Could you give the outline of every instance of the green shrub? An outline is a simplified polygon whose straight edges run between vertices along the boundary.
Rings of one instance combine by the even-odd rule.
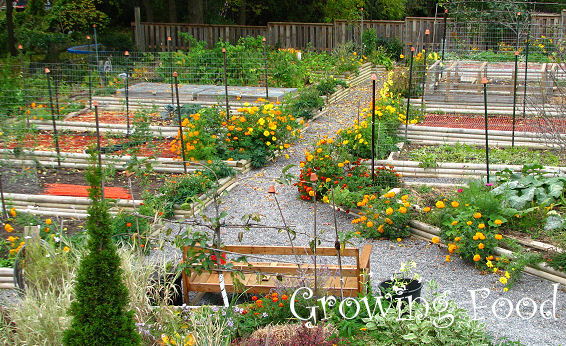
[[[74,291],[75,299],[71,304],[69,312],[73,317],[70,327],[64,333],[63,342],[67,345],[140,345],[141,339],[135,327],[132,309],[127,311],[128,299],[128,291],[123,282],[120,261],[116,248],[111,239],[111,219],[108,211],[109,205],[107,200],[102,199],[102,172],[101,167],[94,166],[86,173],[86,178],[90,185],[89,194],[93,204],[88,208],[87,229],[90,235],[87,244],[88,254],[82,258],[78,269]],[[92,153],[92,162],[96,156]]]
[[[377,49],[378,45],[378,41],[376,29],[372,28],[363,31],[362,40],[364,48],[363,51],[365,55],[368,55]]]
[[[319,81],[317,85],[316,84],[316,88],[321,96],[328,96],[336,92],[336,86],[340,85],[344,88],[348,88],[348,84],[344,81],[333,77],[328,77]]]

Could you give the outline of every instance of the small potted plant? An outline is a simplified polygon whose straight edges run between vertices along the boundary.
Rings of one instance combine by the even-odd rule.
[[[413,261],[408,262],[403,262],[398,273],[393,274],[390,280],[382,281],[379,286],[383,297],[392,302],[401,300],[408,303],[410,296],[412,301],[420,297],[423,284],[422,283],[419,274],[413,272],[416,267],[416,263]]]

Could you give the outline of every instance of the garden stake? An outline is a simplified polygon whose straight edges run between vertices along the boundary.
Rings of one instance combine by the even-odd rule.
[[[408,132],[409,115],[410,111],[411,91],[412,81],[413,61],[415,49],[414,47],[411,47],[410,62],[410,69],[408,90],[407,105],[406,109],[405,128],[405,139],[407,142],[408,138],[407,134]]]
[[[53,78],[54,83],[55,101],[55,106],[57,117],[61,116],[60,115],[60,112],[58,94],[58,81],[56,77]]]
[[[443,34],[442,47],[441,60],[442,64],[444,62],[445,52],[446,41],[447,37],[446,38],[447,30],[447,21],[448,9],[445,9],[444,14]]]
[[[177,73],[176,70],[173,74],[174,78],[176,95],[177,109],[178,120],[179,128],[179,134],[181,145],[181,151],[183,163],[184,172],[186,175],[187,171],[185,153],[185,147],[183,135],[182,123],[180,105],[179,98]]]
[[[372,126],[371,147],[372,147],[371,154],[371,165],[372,183],[375,183],[375,166],[374,168],[375,162],[375,108],[376,86],[376,81],[377,77],[376,74],[372,74],[371,78],[372,80],[372,110],[371,108],[372,115],[371,122]],[[359,123],[358,121],[358,125],[359,127]]]
[[[294,244],[285,219],[277,199],[276,194],[275,188],[272,184],[269,188],[268,193],[273,194],[277,207],[279,211],[289,239],[291,247],[297,263],[298,269],[300,272],[301,268],[299,258],[295,249]]]
[[[335,246],[337,253],[339,269],[340,281],[340,287],[341,297],[342,301],[344,299],[343,288],[343,274],[342,270],[341,253],[341,244],[339,240],[336,213],[336,207],[334,195],[334,189],[331,189],[331,194],[333,206],[333,213],[335,232],[336,237]]]
[[[27,106],[27,91],[25,73],[25,69],[23,53],[23,49],[22,45],[19,45],[18,48],[20,52],[21,71],[22,73],[23,90],[24,96],[24,104],[23,111],[27,114],[26,110]],[[26,122],[28,130],[30,126],[30,124],[29,113],[26,117]]]
[[[522,111],[523,115],[523,119],[525,116],[526,105],[527,87],[528,63],[529,53],[530,42],[531,20],[531,13],[529,13],[528,16],[528,26],[526,42],[525,59],[525,64],[524,83],[523,104],[523,109]]]
[[[3,216],[4,220],[7,220],[8,216],[7,215],[6,206],[4,196],[4,194],[2,182],[2,173],[0,173],[0,197],[1,199]]]
[[[100,134],[99,127],[98,105],[98,101],[94,101],[95,115],[96,132],[97,138],[97,146],[98,164],[101,170],[102,170],[101,148]],[[104,200],[104,179],[101,179],[102,200]]]
[[[318,289],[317,275],[317,223],[316,193],[317,182],[318,178],[315,172],[310,174],[310,179],[314,186],[313,204],[314,212],[314,234],[313,247],[314,269],[314,287],[315,301],[318,297],[317,287]]]
[[[266,39],[264,36],[262,40],[263,42],[263,47],[264,61],[265,79],[266,99],[267,101],[269,97],[269,92],[268,87],[269,89],[268,78],[268,66],[267,62],[266,45]]]
[[[226,58],[226,48],[222,48],[223,58],[224,79],[225,85],[225,96],[226,108],[226,112],[227,120],[231,119],[230,118],[229,102],[228,89],[227,73]]]
[[[90,63],[88,64],[89,72],[88,76],[89,96],[89,109],[92,109],[92,65],[91,58],[90,49],[89,47],[89,52],[88,59]],[[91,41],[90,40],[90,36],[87,36],[87,40]]]
[[[97,39],[96,24],[93,24],[93,31],[95,44],[96,60],[96,66],[98,69],[99,59],[99,55],[98,50]]]
[[[518,12],[517,14],[517,18],[516,35],[517,33],[516,40],[516,51],[520,50],[519,49],[520,31],[520,20],[521,12]]]
[[[363,35],[363,6],[360,10],[361,12],[361,16],[360,33],[360,53],[363,57],[364,52]]]
[[[512,126],[512,147],[514,147],[515,138],[515,134],[516,112],[516,98],[517,86],[518,60],[519,52],[515,50],[515,62],[514,69],[513,100],[513,105]]]
[[[490,183],[490,177],[489,179],[490,174],[489,167],[489,152],[488,131],[488,121],[487,100],[487,85],[488,81],[486,77],[483,77],[481,83],[483,84],[484,96],[484,107],[485,117],[484,115],[485,123],[485,135],[486,147],[485,151],[486,155],[486,167],[487,179],[487,183]]]
[[[57,154],[57,161],[59,169],[61,167],[60,156],[60,151],[59,146],[58,135],[56,125],[55,115],[52,95],[51,84],[49,75],[50,71],[48,68],[45,68],[45,72],[47,80],[49,96],[51,110],[51,114],[53,129],[53,136],[55,144],[55,146]]]
[[[125,50],[126,62],[126,69],[125,88],[126,108],[126,112],[127,130],[126,137],[129,137],[130,133],[129,111],[129,52]]]
[[[171,99],[171,104],[174,105],[174,95],[173,76],[173,63],[172,59],[171,42],[172,39],[170,35],[167,38],[167,46],[169,59],[170,79]]]
[[[430,30],[426,28],[425,32],[425,36],[423,39],[423,52],[424,58],[423,62],[424,62],[422,79],[421,102],[421,111],[424,115],[424,106],[425,90],[426,86],[427,68],[427,52],[426,48],[427,40],[430,34]]]

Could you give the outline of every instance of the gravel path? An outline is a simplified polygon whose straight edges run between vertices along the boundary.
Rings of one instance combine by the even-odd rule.
[[[486,299],[477,294],[478,318],[485,322],[489,331],[499,338],[505,337],[530,345],[556,345],[566,343],[566,292],[560,288],[557,294],[556,319],[544,319],[539,312],[529,320],[518,316],[515,309],[508,319],[497,318],[492,311],[492,305],[500,298],[509,298],[515,308],[522,298],[527,297],[535,301],[539,310],[542,301],[553,298],[553,287],[551,282],[525,274],[518,284],[508,292],[502,292],[502,286],[495,275],[483,275],[471,266],[454,256],[451,262],[445,262],[446,250],[416,238],[407,238],[400,243],[388,241],[364,241],[373,245],[371,261],[372,282],[373,288],[400,268],[401,262],[412,260],[417,263],[417,270],[425,280],[435,279],[440,291],[450,291],[449,296],[473,315],[473,308],[470,290],[486,289],[490,293]],[[282,186],[273,182],[273,178],[279,177],[283,168],[289,164],[297,164],[304,159],[304,151],[311,148],[313,143],[325,135],[333,136],[338,129],[349,125],[356,116],[359,97],[364,99],[362,106],[368,104],[371,90],[370,84],[351,90],[351,94],[338,105],[332,105],[328,113],[311,123],[303,137],[273,163],[259,170],[253,170],[241,176],[238,184],[223,200],[222,209],[229,213],[227,222],[238,223],[243,215],[256,212],[263,215],[262,223],[270,225],[281,225],[281,217],[273,200],[267,192],[269,186],[275,184],[278,191],[277,197],[287,222],[293,225],[297,232],[296,245],[307,246],[313,227],[313,203],[300,200],[295,186]],[[255,245],[289,245],[286,233],[269,230],[253,230],[244,234],[242,244]],[[323,241],[323,246],[333,246],[333,215],[330,205],[317,204],[317,215],[320,229],[328,231],[322,235],[330,241]],[[226,230],[222,235],[224,244],[238,244],[238,230]],[[338,212],[338,226],[340,230],[350,229],[352,217]],[[532,309],[532,305],[520,310],[525,318]],[[503,300],[505,310],[497,310],[499,317],[505,316],[508,306]],[[298,167],[293,167],[290,172],[298,175]],[[213,209],[209,207],[206,213],[212,213]],[[551,309],[548,302],[546,311]],[[284,158],[287,153],[290,159]]]

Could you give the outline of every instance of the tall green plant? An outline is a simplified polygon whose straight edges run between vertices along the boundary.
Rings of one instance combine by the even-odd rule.
[[[134,325],[133,311],[126,310],[128,302],[128,291],[122,280],[122,271],[120,267],[120,259],[111,238],[111,219],[108,211],[109,207],[108,201],[104,200],[101,187],[102,175],[101,167],[94,164],[87,173],[86,178],[90,185],[89,193],[92,203],[88,210],[88,216],[86,224],[89,235],[87,246],[89,253],[81,261],[76,280],[75,291],[75,299],[71,304],[69,312],[73,317],[70,328],[65,331],[64,340],[65,345],[138,345],[142,341]],[[92,161],[96,162],[96,156],[93,150]]]

